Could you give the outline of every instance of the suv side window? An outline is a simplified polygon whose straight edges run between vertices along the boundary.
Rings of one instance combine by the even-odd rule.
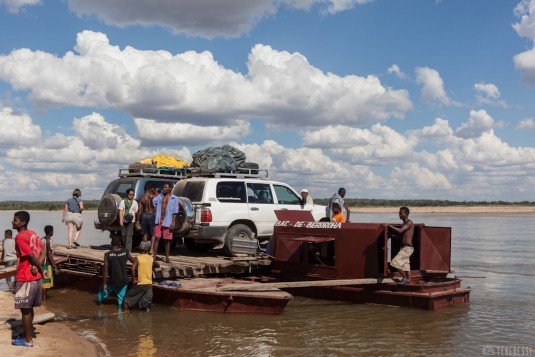
[[[238,182],[222,181],[217,183],[216,190],[216,196],[219,201],[223,203],[246,203],[245,191],[245,187],[243,182]]]
[[[285,186],[279,185],[273,185],[277,199],[277,200],[279,204],[283,204],[300,205],[300,200],[298,196],[289,188]]]
[[[192,181],[184,180],[178,182],[178,183],[173,190],[173,194],[177,196],[186,197],[192,202],[201,202],[205,185],[205,181]]]
[[[247,183],[248,201],[250,203],[269,204],[273,204],[273,198],[269,184],[251,183]]]

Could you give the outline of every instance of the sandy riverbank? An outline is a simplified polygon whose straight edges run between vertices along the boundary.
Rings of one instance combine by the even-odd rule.
[[[489,205],[487,206],[453,206],[431,207],[409,207],[412,213],[535,213],[535,206],[500,205],[494,206]],[[351,212],[370,213],[396,213],[399,211],[399,207],[350,207]]]
[[[99,356],[97,348],[95,345],[76,333],[72,331],[66,323],[58,322],[50,322],[34,325],[35,329],[34,331],[35,335],[33,340],[34,344],[34,348],[12,346],[11,341],[13,334],[13,329],[5,327],[5,322],[13,318],[19,320],[21,319],[21,315],[20,310],[14,308],[14,294],[0,290],[0,349],[3,356],[31,357],[46,356],[73,356],[94,357]],[[45,302],[44,306],[35,309],[35,315],[47,312]]]
[[[447,206],[425,207],[409,206],[411,212],[418,213],[535,213],[535,206],[507,205],[486,205],[484,206]],[[374,206],[375,207],[350,207],[351,212],[374,213],[391,213],[389,212],[397,213],[400,207],[396,206],[382,206],[378,207]],[[53,212],[48,210],[27,210],[30,212]],[[96,210],[87,210],[84,212],[96,212]],[[4,212],[13,213],[16,211],[1,211]]]

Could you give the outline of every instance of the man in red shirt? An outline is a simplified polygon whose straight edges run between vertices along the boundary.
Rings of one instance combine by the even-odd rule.
[[[41,279],[46,275],[43,269],[42,264],[45,256],[45,252],[39,236],[33,231],[26,229],[31,217],[27,211],[19,211],[14,214],[12,223],[13,229],[17,229],[18,233],[15,239],[18,264],[16,279],[15,298],[15,307],[21,310],[24,333],[24,337],[19,337],[12,340],[12,345],[27,347],[33,347],[32,330],[34,312],[33,308],[41,305],[42,292]]]

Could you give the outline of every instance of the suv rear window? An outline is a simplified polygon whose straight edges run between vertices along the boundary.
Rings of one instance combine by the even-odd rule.
[[[127,189],[132,188],[133,188],[135,181],[133,180],[126,180],[128,181],[121,180],[118,180],[111,182],[105,191],[103,195],[103,197],[109,194],[116,194],[120,196],[120,197],[125,199],[126,195],[125,193]]]
[[[201,202],[205,185],[205,181],[190,181],[184,180],[178,182],[173,190],[173,194],[177,196],[184,197],[188,198],[191,202]]]
[[[216,190],[216,195],[218,200],[223,203],[246,203],[245,191],[245,187],[243,182],[238,182],[222,181],[217,183]]]

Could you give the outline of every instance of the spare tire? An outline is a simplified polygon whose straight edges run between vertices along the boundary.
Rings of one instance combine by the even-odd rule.
[[[175,221],[175,226],[174,233],[182,237],[186,235],[189,231],[193,225],[195,221],[195,214],[192,203],[188,198],[184,197],[179,197],[179,211],[177,217]]]
[[[117,219],[119,211],[119,205],[122,199],[119,195],[115,194],[109,194],[102,198],[99,204],[98,211],[98,220],[102,226],[111,226],[115,224],[118,225],[119,223]]]
[[[259,165],[258,163],[250,162],[243,162],[245,163],[241,166],[240,167],[238,171],[241,173],[251,174],[255,175],[259,173],[258,168],[259,170]]]

